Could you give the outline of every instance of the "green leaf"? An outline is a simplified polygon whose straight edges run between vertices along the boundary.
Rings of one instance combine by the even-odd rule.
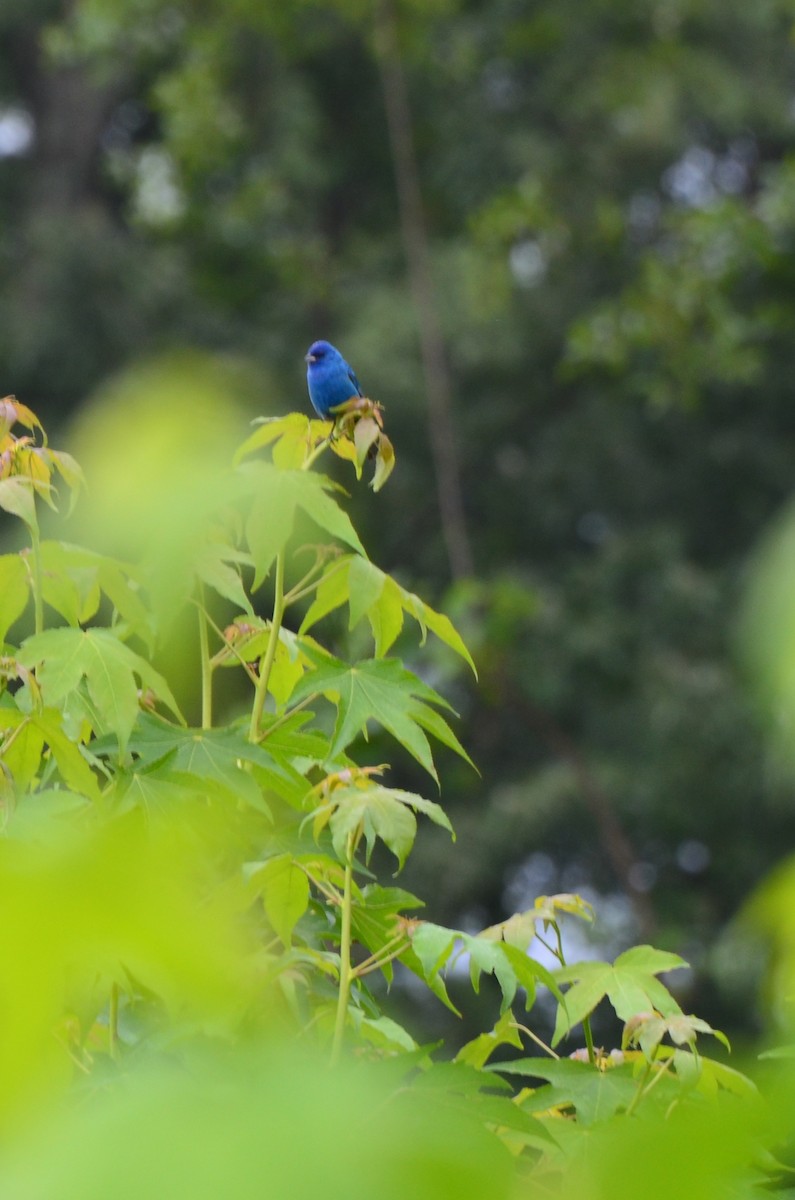
[[[310,896],[309,883],[306,873],[298,866],[291,855],[285,854],[270,859],[260,866],[251,876],[250,885],[262,896],[266,914],[271,925],[286,948],[290,946],[294,927],[307,910]]]
[[[0,481],[0,508],[11,514],[20,517],[32,530],[37,527],[34,490],[31,482],[28,478],[20,476],[12,476]]]
[[[38,772],[44,747],[44,735],[31,715],[26,714],[15,708],[1,708],[0,713],[0,731],[9,733],[0,744],[0,760],[4,775],[6,771],[11,777],[18,792],[26,790]]]
[[[404,609],[417,620],[423,630],[427,627],[442,641],[450,647],[468,663],[477,678],[477,672],[474,662],[465,644],[448,617],[444,614],[438,613],[414,594],[400,588]]]
[[[380,491],[387,481],[395,466],[395,453],[391,441],[385,434],[381,433],[379,438],[374,475],[371,485],[374,492]]]
[[[253,558],[255,570],[254,588],[258,587],[267,575],[276,557],[285,546],[293,531],[297,514],[300,509],[327,533],[364,555],[365,551],[348,517],[328,493],[334,486],[330,481],[312,472],[297,470],[280,470],[267,462],[246,463],[241,469],[254,496],[246,524],[246,538]]]
[[[520,1049],[524,1047],[511,1010],[506,1010],[500,1017],[491,1031],[481,1034],[466,1044],[458,1051],[455,1061],[467,1063],[480,1069],[484,1067],[487,1061],[498,1047],[508,1045]]]
[[[464,951],[469,957],[470,977],[474,992],[478,992],[481,973],[493,974],[499,983],[502,992],[501,1013],[507,1012],[517,992],[518,982],[516,974],[502,946],[498,943],[461,933],[460,936]]]
[[[43,735],[46,743],[49,746],[61,777],[68,786],[81,795],[97,802],[100,798],[100,789],[96,778],[78,745],[68,738],[63,728],[62,716],[56,709],[45,709],[39,713],[33,715],[33,719]]]
[[[349,570],[352,557],[347,556],[341,559],[335,559],[326,569],[317,586],[314,599],[303,620],[299,631],[301,635],[319,620],[345,603],[349,597]]]
[[[649,946],[637,946],[621,954],[612,965],[602,962],[584,962],[561,968],[553,973],[557,984],[573,982],[573,986],[565,992],[565,1008],[559,1006],[552,1046],[557,1045],[561,1038],[593,1011],[606,995],[618,1016],[625,1022],[640,1013],[656,1010],[665,1016],[681,1015],[681,1009],[666,987],[656,977],[657,973],[685,967],[689,964],[677,955],[655,949]]]
[[[384,587],[386,576],[368,560],[360,557],[353,557],[350,561],[348,577],[349,605],[349,627],[351,631],[378,600]]]
[[[534,1107],[548,1108],[560,1104],[572,1104],[582,1125],[588,1126],[607,1120],[617,1112],[627,1107],[639,1088],[630,1065],[602,1068],[569,1059],[525,1058],[487,1066],[486,1070],[533,1079],[546,1079],[554,1087],[540,1089],[534,1099]]]
[[[253,611],[238,570],[232,564],[250,563],[249,557],[229,547],[213,542],[203,546],[194,564],[198,578],[221,596],[229,600],[248,615],[253,615]]]
[[[98,734],[115,733],[123,752],[139,711],[138,685],[148,688],[179,717],[178,707],[165,680],[148,662],[119,640],[111,630],[98,628],[87,630],[63,628],[46,631],[25,640],[19,654],[19,661],[24,665],[37,668],[37,676],[46,704],[58,709],[84,680],[93,709],[95,729]]]
[[[374,719],[391,733],[428,772],[438,782],[429,742],[423,730],[422,725],[469,762],[468,757],[445,721],[425,701],[445,706],[445,701],[395,659],[366,660],[350,666],[335,659],[310,653],[318,665],[315,670],[308,672],[292,694],[295,702],[318,691],[324,694],[337,706],[337,717],[331,748],[331,756],[345,749],[358,734],[365,729],[369,720]]]
[[[404,621],[403,616],[402,590],[393,578],[386,576],[377,602],[371,606],[366,615],[374,637],[376,657],[384,657],[402,631]]]
[[[0,555],[0,643],[5,641],[8,630],[22,614],[26,606],[29,592],[29,580],[28,569],[20,554]]]
[[[647,1059],[653,1057],[666,1034],[676,1046],[685,1046],[694,1047],[698,1033],[709,1034],[717,1038],[730,1052],[730,1042],[722,1032],[713,1028],[705,1021],[700,1018],[682,1013],[674,1013],[664,1017],[657,1013],[641,1013],[633,1016],[627,1022],[622,1040],[622,1046],[639,1045]]]
[[[441,640],[465,660],[476,674],[474,662],[462,639],[447,616],[436,611],[414,594],[403,588],[389,575],[369,561],[358,556],[349,556],[331,564],[319,584],[314,601],[307,613],[301,627],[302,633],[334,609],[349,601],[349,628],[353,629],[364,616],[368,618],[376,644],[376,657],[384,657],[403,628],[403,612],[408,613],[420,626],[423,643],[429,629]]]
[[[267,813],[269,809],[262,798],[262,788],[270,789],[295,806],[299,806],[307,791],[307,783],[297,771],[262,747],[251,743],[234,729],[209,730],[173,727],[143,713],[129,744],[142,766],[151,765],[168,756],[169,771],[177,770],[201,780],[205,778],[217,781],[251,806]],[[243,768],[242,763],[250,763],[254,773]]]
[[[352,928],[354,938],[365,946],[372,954],[380,951],[386,943],[392,940],[400,928],[402,910],[423,907],[423,902],[410,893],[398,888],[385,888],[372,884],[366,886],[356,895],[352,913]],[[394,965],[390,962],[385,962],[380,968],[389,984],[392,979]]]
[[[84,624],[94,616],[100,604],[100,592],[98,564],[91,556],[79,553],[75,555],[72,548],[58,542],[48,541],[41,544],[42,584],[42,595],[44,600],[72,626]]]
[[[335,852],[344,862],[347,857],[347,842],[349,835],[355,833],[361,825],[368,850],[368,861],[377,837],[381,839],[398,859],[398,868],[401,869],[412,847],[416,833],[416,820],[410,809],[390,794],[389,789],[382,787],[361,788],[351,787],[337,790],[333,793],[335,808],[329,822]]]
[[[454,838],[453,829],[442,807],[413,793],[370,782],[364,787],[356,786],[336,788],[332,794],[332,800],[335,810],[329,822],[335,850],[341,859],[346,859],[346,837],[361,825],[368,848],[368,857],[378,836],[395,855],[401,869],[416,837],[416,822],[410,810],[421,812],[438,825],[447,829]]]
[[[306,415],[293,412],[280,417],[260,419],[257,427],[236,451],[234,460],[236,464],[255,451],[284,438],[291,444],[300,443],[303,448],[303,454],[299,462],[305,457],[313,434],[321,423],[312,420]],[[328,423],[323,422],[324,426],[328,427]]]

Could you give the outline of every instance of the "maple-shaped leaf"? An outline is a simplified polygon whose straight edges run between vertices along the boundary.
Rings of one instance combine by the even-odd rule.
[[[583,962],[561,968],[553,973],[557,984],[572,983],[565,993],[565,1007],[559,1006],[552,1046],[557,1045],[563,1036],[590,1014],[603,998],[607,997],[619,1018],[626,1022],[636,1014],[655,1010],[665,1016],[682,1015],[682,1010],[670,992],[657,977],[659,973],[689,966],[680,956],[644,945],[634,947],[618,956],[613,965],[603,962]]]
[[[445,828],[454,836],[452,827],[447,816],[439,805],[413,793],[365,780],[362,784],[335,788],[317,812],[314,825],[316,834],[328,822],[335,851],[343,862],[347,857],[347,844],[349,836],[360,830],[366,842],[368,860],[376,840],[380,838],[398,859],[398,868],[402,868],[415,839],[417,826],[414,811],[422,812],[437,825]]]
[[[310,896],[307,874],[290,854],[279,854],[259,864],[248,876],[248,887],[251,892],[262,897],[266,915],[272,927],[286,948],[290,948],[293,929],[308,908]]]
[[[198,552],[194,565],[197,577],[221,596],[230,600],[246,613],[253,615],[253,611],[241,579],[239,566],[251,566],[250,557],[242,552],[218,542],[208,542]]]
[[[541,980],[555,995],[561,995],[552,974],[543,966],[511,946],[458,930],[452,930],[423,920],[412,934],[412,947],[422,967],[428,985],[448,966],[463,959],[468,962],[470,978],[474,991],[478,993],[481,974],[493,974],[499,983],[502,993],[501,1013],[505,1013],[513,1002],[519,987],[525,988],[527,995],[526,1008],[532,1007],[535,991],[535,979]]]
[[[116,734],[121,751],[125,748],[139,711],[139,687],[149,689],[179,717],[178,706],[164,678],[144,659],[133,651],[109,629],[58,628],[31,636],[22,645],[17,659],[26,667],[37,667],[37,680],[46,704],[59,709],[85,684],[91,707],[94,729],[97,734]]]
[[[317,420],[301,413],[294,412],[273,418],[260,418],[256,423],[257,427],[236,452],[234,460],[237,465],[250,454],[269,445],[273,445],[273,461],[279,468],[300,468],[310,452],[330,433],[333,426],[333,422]]]
[[[608,1120],[617,1112],[628,1107],[637,1091],[637,1081],[629,1064],[601,1069],[590,1064],[569,1059],[551,1059],[534,1057],[487,1065],[486,1070],[529,1078],[547,1080],[551,1086],[538,1089],[530,1102],[523,1106],[546,1110],[557,1105],[573,1105],[581,1125],[587,1126]]]
[[[353,629],[366,615],[373,634],[377,657],[384,657],[402,630],[405,613],[411,616],[420,626],[423,643],[429,630],[464,659],[476,675],[475,665],[463,640],[448,617],[432,608],[367,559],[357,555],[347,555],[330,563],[318,586],[315,597],[302,623],[301,632],[306,631],[321,618],[347,602],[349,606],[349,628]]]
[[[73,626],[84,624],[93,617],[99,606],[101,591],[107,596],[120,616],[127,622],[129,629],[147,641],[151,640],[150,618],[140,596],[139,581],[135,579],[133,568],[128,564],[65,542],[44,540],[41,544],[42,598]]]
[[[269,809],[262,796],[262,788],[273,791],[295,806],[299,806],[308,788],[303,777],[288,761],[282,761],[263,747],[251,743],[236,729],[199,729],[173,726],[143,713],[128,745],[142,767],[153,767],[162,759],[170,776],[176,771],[181,773],[184,781],[191,777],[196,781],[213,780],[249,805],[267,813]],[[250,771],[244,768],[243,764],[250,764]]]
[[[428,772],[439,783],[426,731],[471,763],[468,755],[445,720],[431,704],[451,708],[437,693],[395,659],[366,660],[350,665],[313,650],[308,655],[318,666],[308,672],[294,690],[291,699],[295,703],[308,695],[322,693],[336,705],[337,715],[330,751],[332,757],[347,747],[356,736],[366,728],[369,721],[374,720],[390,732]]]
[[[477,1036],[461,1048],[456,1055],[455,1061],[467,1063],[479,1069],[483,1068],[490,1057],[500,1046],[508,1045],[521,1050],[523,1043],[513,1013],[507,1009],[499,1018],[492,1030]]]
[[[641,1012],[632,1016],[626,1023],[622,1039],[622,1048],[638,1045],[647,1057],[653,1057],[666,1034],[676,1046],[685,1046],[694,1047],[698,1033],[708,1034],[717,1038],[730,1051],[729,1041],[722,1032],[713,1028],[701,1018],[679,1012],[663,1016],[660,1012],[645,1013]]]

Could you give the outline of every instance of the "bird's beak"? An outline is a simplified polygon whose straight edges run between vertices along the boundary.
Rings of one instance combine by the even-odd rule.
[[[308,352],[305,356],[305,361],[310,364],[316,362],[316,356]]]

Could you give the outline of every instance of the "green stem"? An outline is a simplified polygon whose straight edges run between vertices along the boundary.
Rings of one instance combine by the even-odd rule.
[[[331,1062],[333,1066],[338,1062],[342,1046],[352,977],[351,964],[351,935],[354,833],[350,833],[347,840],[345,873],[341,912],[340,963],[340,974],[335,1026],[332,1048]]]
[[[268,729],[260,736],[259,741],[263,742],[297,713],[304,709],[318,698],[319,693],[312,693],[292,708],[284,712],[282,716],[269,725]]]
[[[595,1065],[596,1059],[590,1016],[586,1016],[583,1020],[583,1029],[585,1037],[588,1054],[588,1060],[591,1065]]]
[[[198,614],[201,667],[201,728],[210,730],[213,721],[212,704],[213,667],[209,651],[208,624],[204,606],[204,587],[199,583],[199,595]]]
[[[644,1073],[640,1081],[638,1088],[626,1110],[626,1116],[629,1117],[636,1109],[645,1092],[646,1085],[652,1073],[657,1051],[656,1047],[650,1059],[647,1061]]]
[[[308,455],[301,467],[302,470],[308,470],[315,462],[330,444],[335,430],[332,427],[332,432],[315,447]]]
[[[347,558],[330,570],[320,578],[314,580],[310,583],[306,583],[315,570],[322,569],[322,563],[306,576],[287,593],[285,599],[288,604],[309,595],[322,584],[328,582],[334,575],[348,566]]]
[[[284,553],[282,550],[276,558],[274,604],[269,637],[265,654],[262,659],[252,712],[249,731],[249,741],[256,744],[259,740],[260,725],[266,698],[268,685],[278,643],[284,610]]]
[[[43,610],[42,581],[41,561],[40,538],[37,523],[30,526],[33,571],[32,576],[34,607],[34,630],[36,634],[42,633],[44,627]]]
[[[555,1051],[527,1026],[517,1022],[511,1022],[511,1027],[515,1028],[523,1032],[529,1037],[547,1054],[557,1061],[561,1058]]]
[[[358,978],[379,969],[404,953],[410,944],[410,939],[402,932],[386,942],[379,952],[368,957],[351,970],[352,978]]]

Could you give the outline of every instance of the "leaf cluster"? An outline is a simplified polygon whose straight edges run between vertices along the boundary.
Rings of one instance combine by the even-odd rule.
[[[192,538],[179,567],[190,588],[175,618],[192,621],[201,682],[201,723],[191,727],[154,655],[174,623],[157,608],[159,557],[131,564],[38,535],[35,501],[50,496],[24,456],[13,460],[32,507],[18,512],[31,537],[30,548],[0,560],[8,585],[0,595],[0,622],[6,639],[33,608],[34,631],[3,644],[0,666],[0,899],[2,903],[0,1020],[9,1049],[0,1096],[0,1128],[53,1091],[111,1097],[111,1112],[148,1079],[226,1045],[268,1047],[273,1036],[331,1062],[344,1081],[357,1058],[369,1063],[368,1088],[407,1137],[406,1112],[433,1114],[433,1128],[470,1138],[507,1189],[511,1154],[523,1179],[563,1189],[586,1136],[629,1138],[637,1120],[733,1098],[751,1104],[756,1088],[746,1077],[700,1052],[704,1035],[727,1040],[700,1018],[684,1013],[666,980],[685,960],[648,946],[633,947],[612,962],[567,962],[563,922],[594,919],[590,905],[577,895],[540,896],[530,909],[479,932],[448,928],[416,915],[423,901],[397,885],[382,886],[372,871],[379,842],[402,868],[413,849],[420,816],[454,835],[442,804],[389,783],[388,767],[357,762],[368,728],[377,726],[438,785],[434,748],[439,743],[469,763],[445,699],[393,655],[406,615],[474,670],[473,660],[452,623],[371,563],[331,480],[310,469],[324,451],[338,449],[361,469],[369,436],[349,415],[339,428],[293,416],[259,428],[241,449],[199,537]],[[456,1014],[448,985],[463,975],[476,993],[490,977],[501,994],[493,1025],[448,1060],[435,1047],[420,1046],[392,1012],[389,991],[400,972]],[[346,606],[351,628],[366,620],[372,637],[372,655],[350,664],[317,640],[325,617]],[[625,1028],[620,1048],[596,1047],[590,1017],[607,1005]],[[246,699],[243,711],[218,719],[217,672],[234,672]],[[554,1008],[554,1030],[548,1044],[539,1032],[544,1005]],[[308,523],[323,541],[306,556],[301,540]],[[16,405],[8,418],[38,428],[34,416]],[[585,1045],[561,1059],[562,1042],[581,1037]]]

